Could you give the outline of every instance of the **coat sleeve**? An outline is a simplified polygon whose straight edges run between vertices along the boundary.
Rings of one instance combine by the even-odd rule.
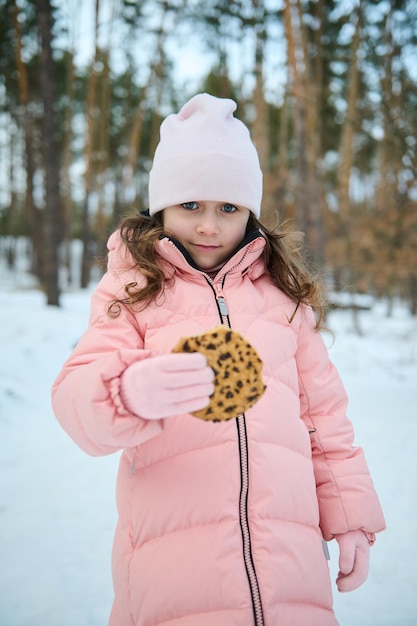
[[[63,428],[82,450],[94,456],[110,454],[119,450],[136,446],[160,433],[163,428],[163,420],[144,420],[132,414],[124,407],[119,394],[120,376],[131,363],[152,356],[145,348],[134,315],[122,305],[120,315],[116,318],[110,317],[107,312],[108,305],[117,297],[121,296],[127,273],[113,268],[108,270],[92,295],[89,326],[63,367],[52,387],[52,405],[57,418]],[[114,254],[114,239],[110,241],[111,250]]]
[[[362,529],[373,544],[375,533],[385,528],[384,516],[370,475],[362,448],[354,446],[354,429],[347,415],[347,396],[337,371],[329,358],[328,352],[320,333],[315,328],[315,321],[313,313],[308,307],[301,311],[302,320],[300,325],[297,354],[297,362],[300,385],[301,416],[311,434],[312,444],[312,455],[320,514],[320,525],[325,539],[330,540],[336,534],[344,533],[350,530]]]

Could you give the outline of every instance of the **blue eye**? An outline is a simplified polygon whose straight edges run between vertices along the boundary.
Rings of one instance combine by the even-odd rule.
[[[187,210],[193,210],[197,208],[198,208],[198,204],[196,202],[192,201],[188,202],[186,202],[181,204],[182,207]]]
[[[222,206],[221,210],[226,213],[233,213],[239,210],[238,209],[236,206],[227,203],[223,205]]]

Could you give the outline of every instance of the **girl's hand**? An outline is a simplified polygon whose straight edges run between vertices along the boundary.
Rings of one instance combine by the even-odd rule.
[[[164,418],[201,409],[209,405],[209,398],[214,392],[213,380],[214,376],[213,370],[207,366],[206,357],[200,353],[175,353],[147,359],[133,363],[126,369],[121,378],[121,385],[120,394],[123,402],[128,410],[136,415],[148,420]]]
[[[345,592],[352,591],[360,586],[367,579],[369,566],[370,548],[368,540],[364,532],[360,530],[354,530],[335,536],[338,543],[340,552],[339,557],[339,573],[336,582],[339,592]]]

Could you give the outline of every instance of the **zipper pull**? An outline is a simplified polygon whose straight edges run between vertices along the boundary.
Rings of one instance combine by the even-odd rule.
[[[222,316],[228,316],[228,308],[224,297],[218,297],[217,300],[219,310]]]

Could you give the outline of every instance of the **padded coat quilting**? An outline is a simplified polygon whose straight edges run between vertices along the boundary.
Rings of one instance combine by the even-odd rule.
[[[384,520],[361,447],[353,447],[353,429],[346,415],[347,396],[308,307],[301,307],[290,323],[295,304],[271,283],[262,261],[263,238],[259,232],[230,259],[214,280],[190,265],[173,241],[166,237],[156,244],[166,274],[174,279],[156,303],[137,313],[123,307],[117,319],[107,316],[107,306],[117,297],[124,297],[124,284],[140,280],[128,254],[120,247],[118,233],[109,238],[109,268],[92,296],[90,325],[62,370],[53,387],[53,406],[59,422],[77,444],[90,455],[102,455],[122,450],[117,483],[118,522],[113,551],[114,602],[110,626],[335,626],[328,568],[321,541],[358,527],[371,534],[384,529]],[[170,352],[180,337],[206,331],[224,321],[256,347],[264,363],[263,376],[267,389],[263,397],[239,419],[223,423],[204,422],[188,415],[148,422],[131,414],[124,408],[119,395],[119,379],[125,368],[136,360]],[[222,319],[216,299],[224,296],[229,312],[228,320]]]

